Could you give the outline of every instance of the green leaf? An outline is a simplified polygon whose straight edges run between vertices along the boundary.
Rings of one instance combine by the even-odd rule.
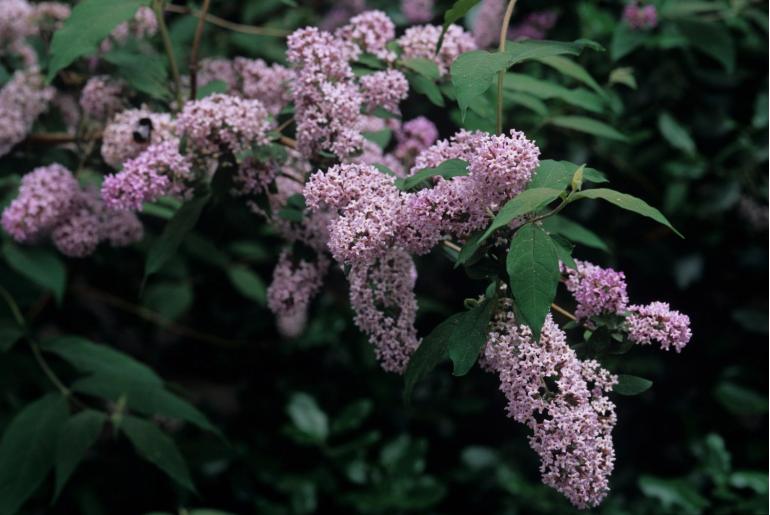
[[[558,55],[552,55],[534,59],[558,71],[564,75],[571,77],[582,83],[587,85],[601,96],[607,96],[604,90],[588,72],[586,69],[572,60]]]
[[[441,177],[448,179],[459,176],[464,176],[468,175],[467,167],[469,163],[461,159],[451,159],[441,163],[435,167],[422,169],[410,176],[396,181],[396,186],[403,191],[409,191],[419,186],[432,177]]]
[[[17,512],[23,504],[42,483],[53,466],[56,437],[60,429],[67,419],[68,413],[66,400],[61,394],[51,393],[25,406],[8,424],[0,442],[0,513],[11,515]]]
[[[568,88],[549,81],[540,79],[524,74],[509,72],[504,76],[504,89],[508,92],[524,93],[543,100],[550,100],[555,99],[560,100],[570,105],[596,113],[603,113],[606,109],[606,102],[602,97],[584,88]]]
[[[96,344],[84,338],[73,336],[64,336],[45,341],[41,345],[42,350],[55,354],[69,363],[80,372],[98,374],[111,378],[115,381],[121,381],[134,380],[162,387],[162,380],[150,368],[128,356],[105,345]]]
[[[609,80],[608,81],[610,85],[617,84],[622,84],[627,86],[632,89],[637,89],[637,81],[636,81],[633,68],[629,67],[621,67],[612,70],[609,76]]]
[[[506,263],[513,297],[517,307],[524,321],[532,330],[535,340],[539,340],[541,330],[554,298],[560,277],[557,251],[551,238],[539,227],[532,224],[527,224],[517,230],[511,240],[511,244]]]
[[[57,303],[61,303],[65,291],[67,276],[67,270],[61,259],[50,250],[41,248],[27,247],[22,247],[7,241],[3,244],[3,253],[6,261],[11,268],[42,288],[51,291]]]
[[[152,246],[148,254],[145,269],[145,278],[161,269],[164,264],[174,255],[185,237],[196,224],[204,207],[209,200],[210,195],[204,195],[184,204],[175,214],[164,230],[161,236]]]
[[[372,401],[368,399],[362,399],[348,404],[338,416],[334,418],[331,427],[331,432],[334,434],[344,433],[358,428],[374,409],[374,405]]]
[[[445,11],[442,31],[436,45],[435,53],[438,53],[443,44],[443,41],[446,31],[450,25],[454,23],[467,14],[469,10],[475,6],[481,0],[456,0],[452,6],[452,7]]]
[[[370,131],[362,132],[362,135],[367,139],[377,144],[380,148],[385,149],[391,141],[392,135],[392,130],[388,128],[385,128],[378,131]]]
[[[480,245],[480,239],[484,231],[476,231],[467,238],[455,261],[455,268],[470,261],[479,249]]]
[[[461,54],[451,65],[451,77],[463,121],[468,108],[475,99],[483,95],[492,84],[494,78],[497,73],[508,68],[510,61],[510,56],[505,53],[477,50]]]
[[[761,495],[767,495],[768,491],[768,473],[764,471],[755,471],[745,470],[743,471],[737,471],[731,474],[729,480],[730,485],[738,489],[747,488]]]
[[[247,267],[243,265],[233,265],[228,270],[228,276],[235,289],[245,297],[254,301],[263,307],[266,303],[266,288],[262,279],[255,273]]]
[[[564,190],[570,185],[573,176],[580,165],[566,161],[542,160],[535,171],[532,179],[527,187],[528,189],[541,188],[548,188]],[[601,183],[608,182],[603,173],[593,168],[583,168],[583,182]]]
[[[24,329],[18,326],[15,322],[3,320],[0,323],[0,352],[5,352],[9,350],[21,339],[24,334]]]
[[[505,89],[504,92],[504,99],[516,105],[520,105],[543,117],[547,116],[549,112],[548,108],[545,103],[535,96],[527,93],[521,93]]]
[[[186,489],[194,492],[195,488],[184,460],[172,439],[165,434],[155,425],[139,418],[126,415],[119,427],[132,443],[138,454],[158,467],[171,478]]]
[[[193,300],[193,292],[189,282],[163,282],[150,285],[145,291],[143,297],[143,303],[146,307],[168,319],[176,319],[186,312],[192,304]]]
[[[665,216],[660,211],[638,198],[606,188],[597,188],[578,192],[573,195],[573,199],[576,200],[583,198],[596,199],[602,199],[624,209],[628,210],[649,218],[671,229],[674,233],[683,238],[682,234],[672,226]]]
[[[560,127],[579,131],[604,138],[621,141],[627,141],[627,137],[615,129],[605,123],[598,120],[582,116],[559,116],[548,119],[548,123]]]
[[[444,100],[441,91],[435,83],[421,75],[413,73],[408,73],[407,76],[410,86],[414,91],[427,97],[430,102],[439,107],[444,107]]]
[[[579,224],[561,216],[553,216],[543,220],[542,225],[545,230],[551,234],[559,234],[576,243],[607,252],[609,252],[609,248],[596,234]]]
[[[694,48],[711,57],[720,63],[728,74],[733,74],[735,66],[735,47],[733,39],[728,29],[723,23],[715,22],[706,22],[695,20],[678,20],[675,25]]]
[[[473,367],[487,339],[489,322],[493,313],[496,303],[493,299],[485,299],[470,310],[460,314],[455,329],[447,343],[448,356],[453,364],[453,376],[463,376]]]
[[[575,247],[564,237],[560,235],[550,235],[554,243],[557,252],[558,258],[564,265],[575,270],[577,266],[572,256],[572,252]]]
[[[717,401],[729,412],[736,415],[749,416],[756,416],[763,415],[768,413],[768,400],[766,395],[758,393],[742,386],[728,382],[722,382],[714,389],[714,395]]]
[[[556,199],[562,194],[563,190],[546,188],[535,188],[525,190],[520,193],[510,200],[500,209],[492,223],[481,237],[479,242],[483,242],[496,230],[507,225],[516,218],[543,208]]]
[[[695,155],[696,151],[695,143],[685,128],[678,123],[669,113],[664,111],[659,114],[657,122],[659,130],[668,143],[673,147],[686,153],[691,156]]]
[[[104,60],[116,66],[119,74],[133,88],[154,98],[167,101],[171,96],[169,89],[168,74],[164,58],[158,54],[146,55],[140,53],[138,49],[127,50],[116,49],[102,56]]]
[[[613,391],[621,395],[628,396],[632,396],[640,394],[648,390],[652,386],[653,382],[647,379],[633,375],[619,374],[618,377],[618,383],[614,386]]]
[[[312,397],[304,393],[295,393],[292,396],[286,409],[288,415],[297,429],[306,435],[318,442],[323,442],[329,436],[329,424],[327,416]]]
[[[710,503],[697,492],[696,489],[683,479],[666,479],[649,476],[643,476],[639,478],[638,483],[640,490],[648,497],[657,499],[667,511],[676,508],[675,513],[686,514],[700,514]]]
[[[627,55],[646,42],[650,35],[645,31],[633,30],[625,23],[618,23],[615,29],[610,45],[610,56],[613,61],[616,61]]]
[[[70,16],[66,19],[62,28],[54,33],[50,49],[50,58],[47,76],[49,82],[53,79],[58,71],[64,68],[81,56],[96,53],[99,43],[108,36],[117,25],[131,18],[140,6],[149,4],[147,0],[83,0],[73,8]]]
[[[102,413],[93,410],[87,409],[69,418],[59,432],[56,445],[56,485],[54,497],[54,501],[58,498],[64,486],[72,474],[83,459],[88,449],[92,446],[99,436],[106,421],[106,416]]]
[[[227,93],[229,90],[229,86],[226,81],[220,80],[213,80],[203,85],[197,89],[196,95],[196,99],[200,99],[204,98],[213,94],[222,93]]]
[[[221,436],[220,432],[208,419],[203,413],[190,403],[165,389],[160,385],[145,382],[131,378],[110,376],[100,373],[76,381],[71,387],[74,391],[116,402],[123,397],[128,406],[137,412],[147,415],[160,415],[186,421],[204,430]]]
[[[528,60],[540,60],[548,57],[562,55],[579,55],[585,47],[589,47],[595,50],[600,50],[601,46],[594,42],[587,40],[577,40],[573,42],[569,42],[542,40],[522,40],[520,41],[508,41],[505,52],[510,58],[509,66]]]
[[[414,71],[420,75],[431,81],[437,81],[440,75],[438,67],[434,61],[426,58],[413,58],[409,59],[406,59],[400,62],[404,66]]]

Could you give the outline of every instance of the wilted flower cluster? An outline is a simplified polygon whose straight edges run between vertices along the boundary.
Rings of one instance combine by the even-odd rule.
[[[74,257],[82,257],[92,253],[100,241],[108,240],[113,246],[126,246],[141,239],[143,232],[142,225],[133,213],[112,212],[103,204],[96,190],[82,189],[70,171],[58,164],[35,168],[22,178],[18,195],[2,213],[2,226],[18,242],[30,242],[50,236],[54,244],[63,254]]]
[[[623,14],[623,19],[633,30],[647,30],[655,28],[658,23],[658,17],[656,8],[653,4],[641,5],[635,0],[633,0],[624,7]]]
[[[611,436],[616,420],[614,404],[604,395],[610,391],[618,379],[592,360],[582,362],[567,344],[564,332],[548,317],[543,327],[539,342],[534,341],[530,329],[516,321],[508,303],[504,303],[492,322],[483,358],[484,365],[499,375],[501,391],[506,395],[508,416],[532,429],[529,444],[540,457],[543,482],[561,492],[577,507],[582,509],[598,505],[609,491],[608,481],[613,469],[615,456]]]

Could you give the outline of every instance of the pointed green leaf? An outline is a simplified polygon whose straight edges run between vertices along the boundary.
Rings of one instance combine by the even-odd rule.
[[[478,241],[483,242],[496,230],[507,225],[516,218],[538,210],[546,206],[560,196],[563,190],[546,188],[535,188],[525,190],[520,193],[510,200],[500,209],[492,223]]]
[[[124,417],[120,426],[121,431],[128,437],[138,454],[158,467],[172,479],[185,488],[194,492],[195,487],[190,476],[188,468],[182,456],[173,440],[159,429],[156,425],[131,415]]]
[[[585,68],[572,60],[558,55],[552,55],[534,59],[540,62],[547,65],[565,75],[573,78],[589,86],[597,93],[605,98],[606,94],[604,90],[588,72]]]
[[[106,421],[106,416],[102,413],[89,409],[76,414],[69,418],[60,430],[57,438],[55,459],[56,467],[56,485],[54,497],[54,501],[58,498],[64,486],[71,475],[83,459],[88,449],[92,446],[99,436]]]
[[[544,322],[554,298],[560,277],[557,251],[553,242],[543,229],[533,224],[527,224],[517,230],[512,239],[506,263],[513,297],[517,307],[526,324],[530,327],[536,340],[538,340]]]
[[[441,177],[448,179],[458,176],[464,176],[468,175],[467,162],[461,159],[451,159],[441,163],[435,167],[421,169],[412,175],[396,181],[396,185],[400,190],[405,191],[411,190],[419,186],[432,177]]]
[[[436,81],[439,77],[439,71],[438,67],[434,61],[426,58],[412,58],[410,59],[406,59],[400,62],[404,66],[416,72],[431,81]]]
[[[329,422],[326,413],[319,407],[314,398],[304,393],[296,393],[291,398],[289,403],[286,408],[287,413],[298,430],[318,442],[323,442],[329,436]]]
[[[453,364],[453,375],[460,376],[466,375],[476,362],[481,351],[486,343],[488,332],[488,326],[496,304],[493,299],[485,299],[472,309],[461,314],[455,329],[447,343],[448,355]]]
[[[25,406],[9,423],[0,441],[0,513],[13,515],[42,483],[53,466],[56,438],[59,431],[66,421],[68,416],[67,403],[64,397],[58,393],[51,393]]]
[[[671,229],[674,233],[683,238],[682,234],[672,226],[665,216],[660,211],[638,198],[606,188],[598,188],[594,189],[584,190],[573,195],[573,199],[576,200],[583,198],[596,199],[602,199],[624,209],[628,210],[649,218]]]
[[[579,224],[561,216],[553,216],[543,220],[542,225],[545,230],[551,234],[559,234],[576,243],[607,252],[609,252],[609,249],[599,236]]]
[[[66,287],[67,273],[66,267],[60,258],[49,249],[30,247],[22,247],[7,241],[3,245],[3,254],[8,264],[11,268],[42,288],[50,290],[58,303],[62,301]]]
[[[675,25],[694,48],[719,62],[728,74],[733,74],[735,66],[735,44],[727,26],[720,22],[707,22],[690,19],[686,20],[678,20]]]
[[[210,197],[208,194],[185,203],[175,214],[164,230],[162,234],[149,250],[145,268],[145,277],[158,271],[167,261],[173,257],[186,235],[193,229]]]
[[[575,130],[596,136],[619,141],[627,141],[627,137],[615,129],[605,123],[595,119],[582,116],[559,116],[548,119],[548,123],[563,128]]]
[[[243,265],[233,265],[228,270],[228,276],[235,289],[245,297],[254,301],[258,304],[262,306],[266,305],[266,287],[262,279],[250,269]]]
[[[613,387],[613,391],[621,395],[628,396],[632,396],[640,394],[648,390],[652,386],[653,382],[647,379],[633,375],[619,374],[618,377],[618,383]]]
[[[131,18],[140,6],[148,4],[148,0],[83,0],[74,7],[70,15],[59,30],[54,33],[50,49],[50,58],[47,76],[49,83],[59,70],[63,69],[79,57],[95,53],[100,42],[107,37],[117,25]]]
[[[696,147],[694,142],[687,130],[680,124],[667,112],[661,112],[658,116],[658,126],[659,130],[668,143],[673,147],[686,153],[691,156],[696,153]]]

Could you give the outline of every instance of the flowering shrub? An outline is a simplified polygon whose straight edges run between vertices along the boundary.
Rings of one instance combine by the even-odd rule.
[[[666,245],[692,247],[662,212],[640,197],[619,191],[633,159],[613,158],[649,136],[632,114],[651,99],[626,98],[616,90],[641,83],[626,66],[607,71],[609,64],[642,48],[682,44],[731,69],[735,59],[702,39],[720,32],[709,17],[723,8],[634,2],[601,15],[616,27],[608,53],[585,33],[551,37],[562,19],[588,19],[600,9],[587,0],[574,9],[501,1],[406,1],[378,9],[362,1],[338,2],[321,19],[310,9],[257,2],[239,12],[246,24],[218,17],[236,7],[206,0],[195,8],[158,0],[83,0],[76,4],[0,0],[0,56],[5,74],[0,95],[0,154],[4,163],[3,266],[0,349],[32,360],[49,382],[44,395],[27,404],[28,393],[13,395],[14,413],[0,442],[0,463],[23,464],[22,471],[0,465],[0,512],[20,512],[54,470],[54,498],[75,504],[79,465],[89,465],[89,450],[125,440],[179,487],[179,503],[189,504],[197,486],[241,464],[259,460],[260,475],[272,475],[273,437],[251,450],[213,444],[204,466],[191,469],[176,444],[193,427],[208,441],[241,437],[245,427],[219,427],[229,409],[213,386],[197,399],[153,371],[181,372],[135,361],[131,346],[97,339],[136,340],[132,327],[99,309],[107,305],[151,322],[176,337],[228,349],[260,342],[259,355],[241,355],[251,377],[236,387],[268,418],[272,388],[284,388],[294,364],[271,369],[293,345],[325,346],[301,381],[319,392],[345,367],[384,379],[376,390],[391,392],[403,383],[403,404],[382,405],[365,398],[349,404],[333,422],[308,393],[293,393],[286,408],[291,425],[253,419],[246,428],[317,450],[354,487],[328,505],[361,512],[432,511],[448,494],[442,483],[425,471],[425,442],[405,435],[381,447],[379,465],[368,464],[366,450],[381,439],[377,430],[352,438],[370,413],[411,413],[413,403],[440,399],[446,361],[464,385],[473,384],[476,363],[499,384],[498,410],[520,425],[533,462],[497,468],[497,479],[509,493],[550,500],[537,512],[624,508],[612,496],[617,466],[651,499],[660,499],[663,508],[697,513],[709,504],[695,493],[670,494],[671,485],[633,470],[614,442],[625,439],[624,411],[638,401],[620,396],[681,395],[670,381],[656,387],[640,374],[665,372],[670,363],[651,353],[646,367],[633,360],[649,345],[684,356],[705,343],[667,280],[654,292],[635,285],[636,271],[603,267],[610,247],[583,223],[598,210],[618,210],[593,223],[598,232],[619,218],[630,236],[647,231]],[[309,513],[318,509],[318,491],[345,490],[316,475],[289,474],[273,484],[292,498],[289,512],[249,486],[232,501],[265,513]],[[688,155],[664,167],[681,180],[699,166],[692,138],[665,110],[655,122],[666,143]],[[741,497],[730,490],[748,487],[762,497],[761,477],[730,474],[729,462],[712,475],[721,502]],[[165,357],[175,363],[236,369],[238,360],[224,353],[199,355],[191,348]],[[339,347],[363,333],[373,359],[339,358]],[[503,448],[463,453],[470,470],[491,467]],[[722,439],[713,433],[693,448],[697,456],[726,453]],[[257,27],[246,23],[285,7],[284,25]],[[214,26],[240,32],[232,47],[223,47],[211,33]],[[539,473],[539,481],[564,499],[514,476]],[[456,482],[483,485],[480,475],[458,474]],[[495,418],[495,431],[516,432],[516,425]],[[185,313],[196,327],[218,327],[226,338],[183,323]],[[668,190],[663,203],[669,208],[678,192]],[[656,193],[655,181],[645,177],[646,191]],[[196,404],[219,404],[206,415]],[[435,416],[451,427],[449,411]],[[271,269],[269,286],[260,277]]]

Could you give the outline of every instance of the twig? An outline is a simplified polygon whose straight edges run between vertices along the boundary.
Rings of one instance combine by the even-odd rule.
[[[285,146],[289,147],[290,148],[295,149],[297,148],[297,144],[296,140],[293,139],[285,136],[280,136],[279,138],[279,142]]]
[[[205,17],[210,5],[210,0],[203,0],[203,5],[201,10],[202,16],[198,16],[198,22],[191,50],[189,67],[190,81],[190,100],[196,100],[197,88],[198,56],[199,48],[205,25]]]
[[[223,338],[216,335],[201,332],[187,326],[179,324],[151,310],[141,306],[135,305],[116,296],[96,289],[80,286],[76,286],[72,289],[84,296],[89,297],[146,320],[155,324],[167,331],[176,335],[186,337],[211,344],[229,348],[237,348],[243,346],[246,342]]]
[[[554,303],[552,303],[551,306],[552,309],[557,312],[573,321],[577,321],[577,319],[573,314],[561,307]]]
[[[294,122],[294,118],[293,116],[288,119],[279,125],[276,129],[276,131],[280,133],[281,132],[285,129],[293,122]]]
[[[504,69],[498,72],[497,108],[496,127],[496,131],[498,134],[502,133],[503,127],[503,87],[506,70]],[[499,52],[502,53],[505,51],[508,29],[514,8],[517,0],[510,0],[505,12],[501,27],[499,41]]]
[[[153,9],[155,13],[159,30],[169,62],[174,82],[174,86],[177,103],[177,109],[181,109],[183,103],[181,93],[181,78],[174,54],[173,47],[164,17],[164,0],[153,0]]]
[[[457,252],[461,252],[461,250],[462,250],[460,246],[450,241],[444,240],[443,239],[442,244],[447,248],[453,250]]]
[[[237,32],[255,35],[278,37],[284,37],[288,35],[288,31],[282,29],[267,27],[260,27],[241,24],[229,21],[209,13],[201,13],[201,11],[195,11],[187,7],[175,5],[167,5],[165,9],[169,12],[191,15],[203,19],[207,22],[220,27]]]

